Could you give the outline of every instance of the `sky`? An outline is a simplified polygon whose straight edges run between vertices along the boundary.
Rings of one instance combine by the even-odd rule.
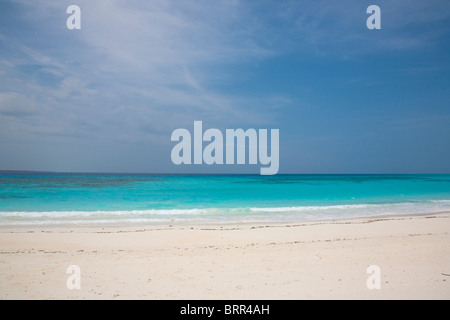
[[[188,1],[138,0],[61,0],[0,0],[0,170],[21,170],[75,172],[186,173],[259,173],[260,165],[174,165],[171,160],[171,133],[178,128],[186,128],[192,133],[194,120],[201,120],[205,129],[280,129],[279,173],[317,173],[330,174],[363,173],[450,173],[450,2],[446,0],[370,0],[323,1],[319,0],[192,0]],[[381,8],[381,30],[368,30],[366,8],[373,3]],[[81,8],[81,30],[68,30],[66,8],[74,4]]]

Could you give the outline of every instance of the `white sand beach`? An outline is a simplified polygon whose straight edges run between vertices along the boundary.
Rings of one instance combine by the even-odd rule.
[[[407,216],[352,220],[270,225],[240,225],[149,227],[75,227],[71,226],[46,228],[30,227],[4,227],[0,229],[0,299],[450,299],[450,215],[445,213],[431,216]],[[69,275],[65,271],[72,264],[81,268],[81,289],[69,290],[65,284]],[[366,283],[369,276],[366,272],[368,265],[378,265],[381,271],[381,289],[368,290]]]

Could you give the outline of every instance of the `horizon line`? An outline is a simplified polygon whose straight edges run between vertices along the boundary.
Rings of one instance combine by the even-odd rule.
[[[142,172],[106,172],[84,171],[68,171],[26,170],[0,170],[0,174],[3,173],[26,173],[37,174],[41,173],[48,174],[83,174],[92,175],[96,174],[113,175],[155,175],[180,176],[225,176],[262,176],[258,173],[174,173]],[[267,177],[273,177],[281,175],[450,175],[450,173],[278,173],[274,175],[270,175]]]

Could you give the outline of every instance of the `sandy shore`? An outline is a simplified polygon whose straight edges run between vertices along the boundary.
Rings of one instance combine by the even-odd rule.
[[[85,228],[73,227],[40,229],[34,228],[0,228],[0,299],[247,299],[450,299],[450,214],[440,215],[291,224],[287,225],[196,226],[104,228],[95,227]],[[81,290],[68,290],[66,284],[69,275],[65,272],[69,265],[78,265],[81,270]],[[381,289],[368,290],[366,282],[369,276],[366,272],[369,265],[379,265],[381,272]]]

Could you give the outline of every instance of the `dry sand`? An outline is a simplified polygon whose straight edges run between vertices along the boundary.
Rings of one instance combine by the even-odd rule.
[[[0,299],[450,299],[450,214],[440,215],[302,223],[286,225],[254,226],[246,225],[100,228],[63,227],[42,229],[21,227],[0,229]],[[78,265],[81,269],[81,290],[69,290],[66,285],[68,265]],[[378,265],[381,270],[381,289],[368,290],[366,283],[369,276],[366,272],[368,265]]]

